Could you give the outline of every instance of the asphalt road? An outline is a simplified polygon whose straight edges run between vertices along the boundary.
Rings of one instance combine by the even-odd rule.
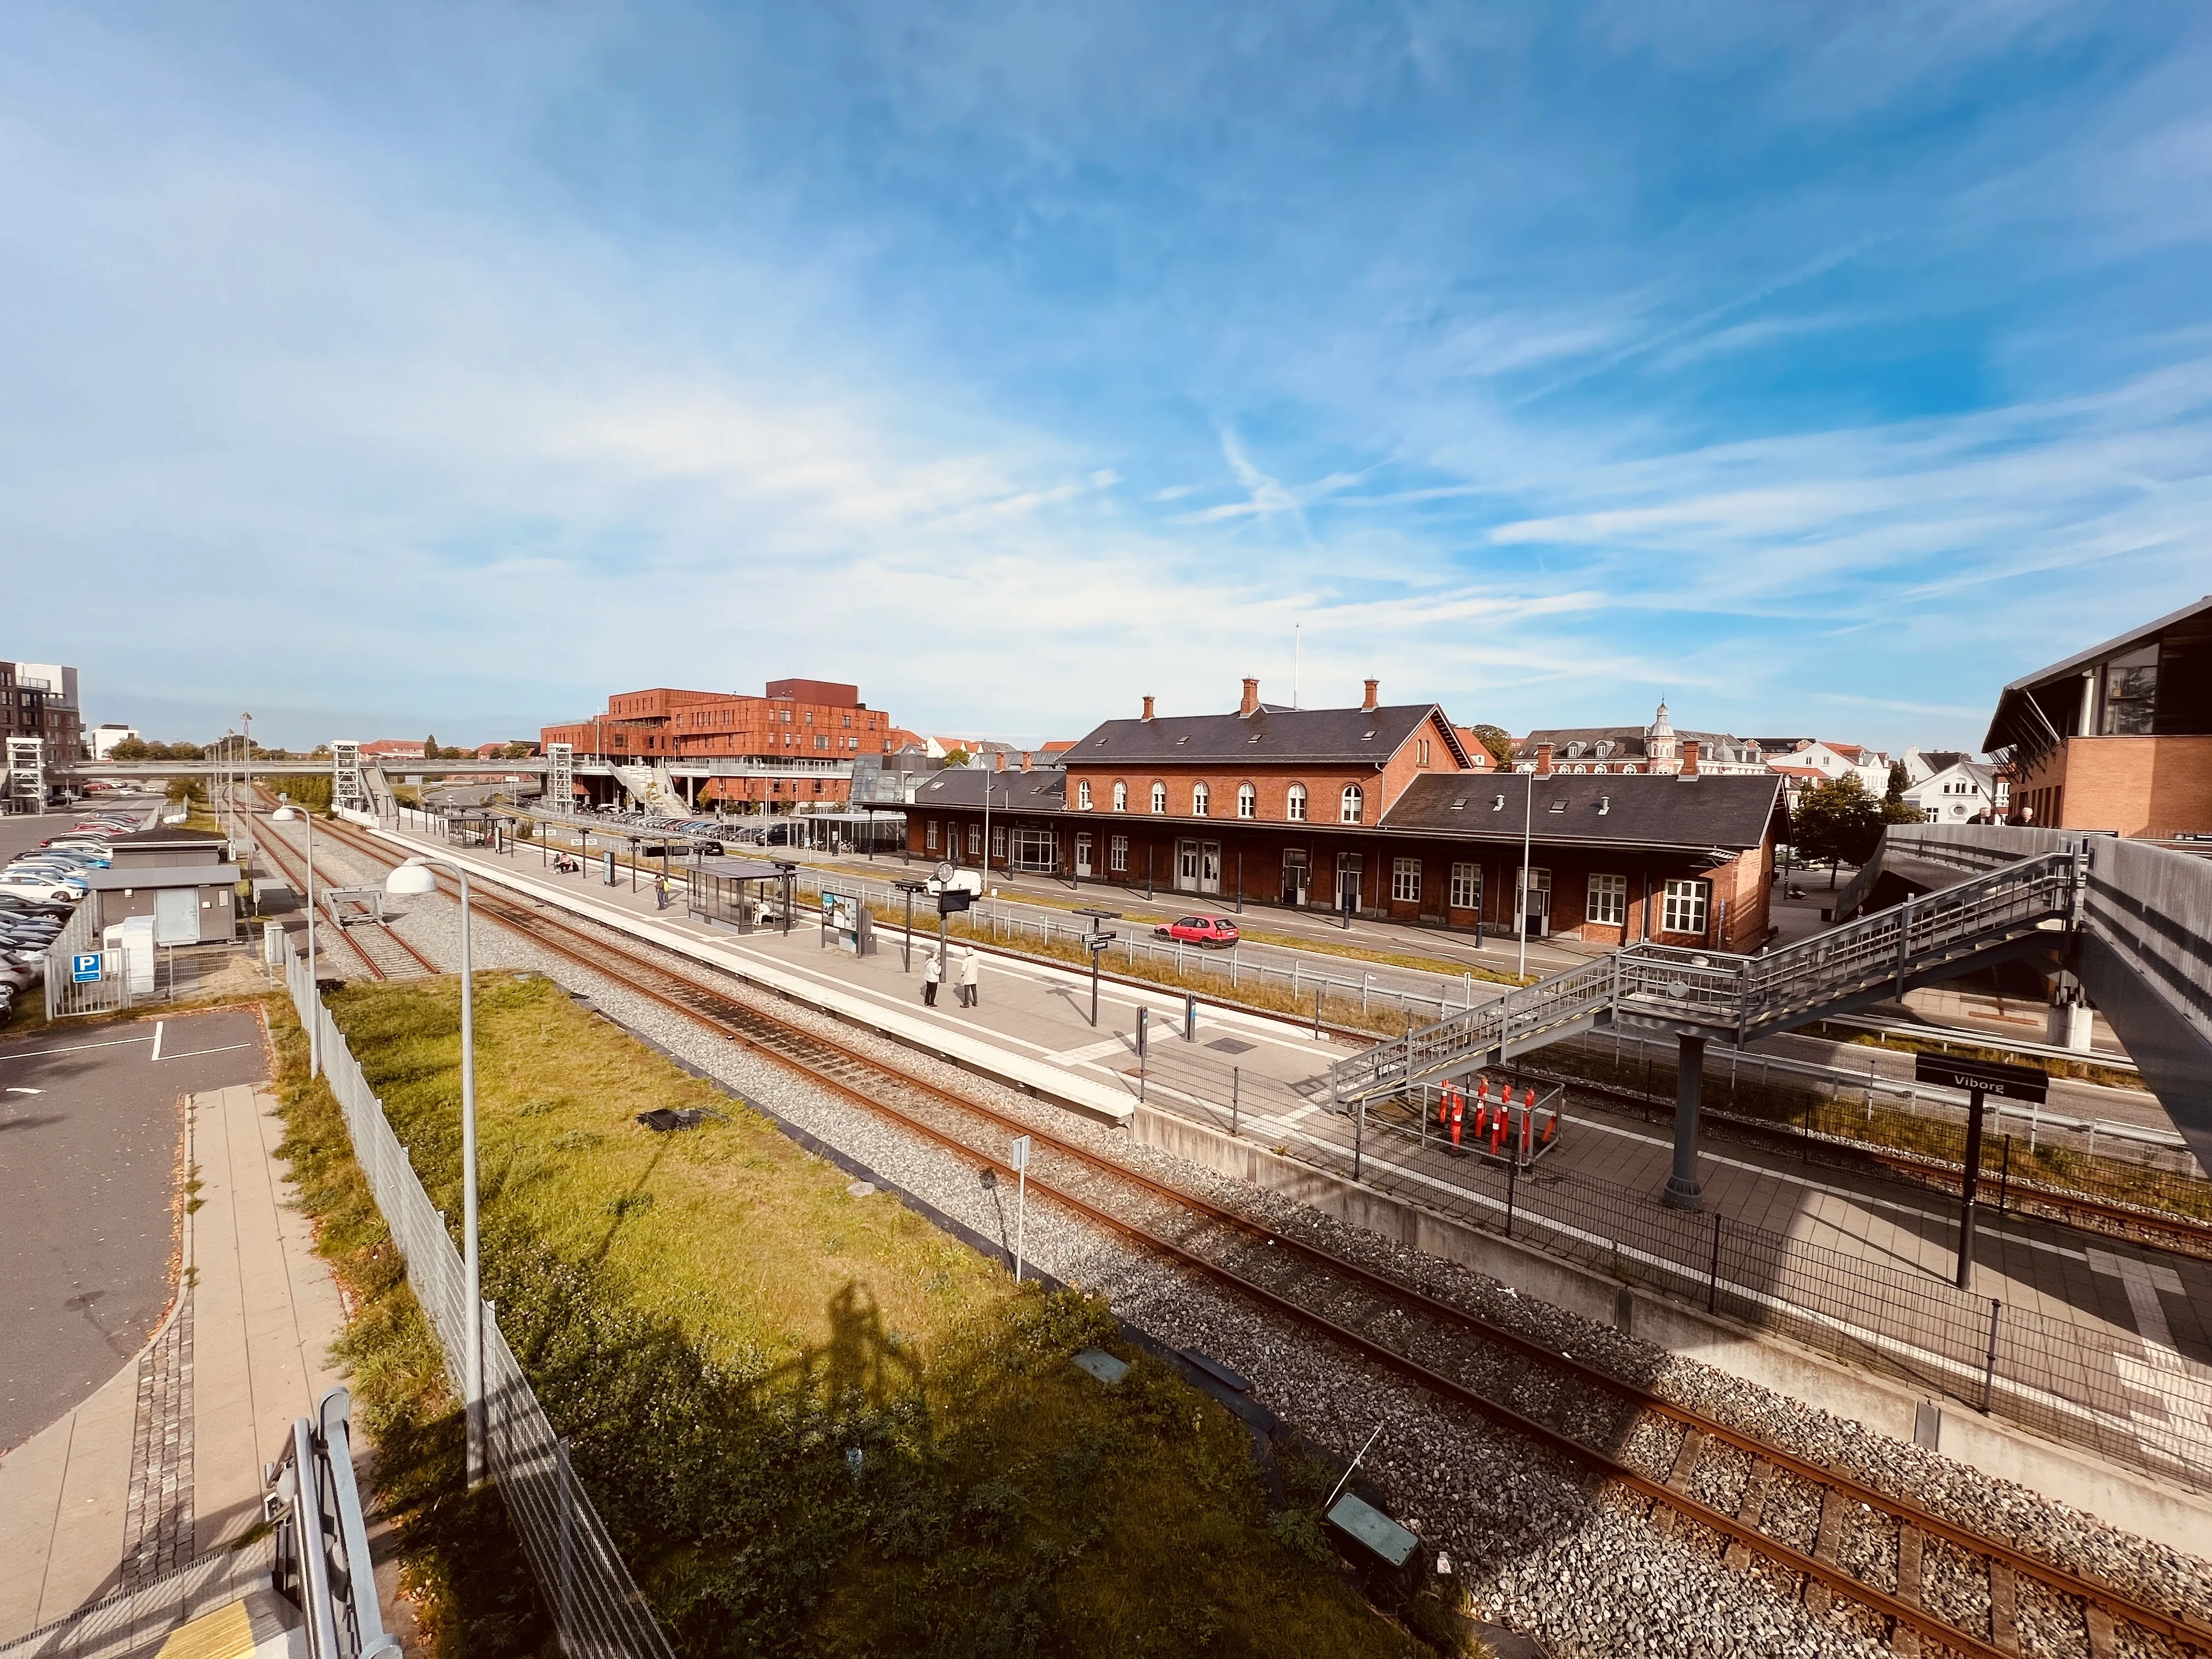
[[[15,1448],[95,1390],[137,1352],[165,1315],[174,1290],[185,1095],[264,1079],[267,1070],[261,1024],[250,1012],[227,1011],[179,1018],[50,1025],[0,1046],[0,1453]]]

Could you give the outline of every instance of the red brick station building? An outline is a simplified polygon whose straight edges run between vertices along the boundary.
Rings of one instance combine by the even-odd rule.
[[[1513,933],[1525,830],[1529,840],[1529,933],[1609,946],[1642,939],[1749,952],[1765,942],[1774,846],[1786,832],[1779,776],[1701,774],[1696,741],[1686,742],[1678,774],[1568,775],[1554,771],[1549,745],[1539,747],[1533,773],[1498,773],[1486,751],[1469,746],[1437,704],[1379,705],[1373,679],[1359,707],[1297,710],[1264,704],[1249,678],[1235,713],[1158,717],[1148,696],[1140,718],[1106,721],[1063,753],[1053,769],[946,769],[921,788],[907,813],[910,852],[973,867],[988,867],[1049,875],[1075,884],[1187,894],[1210,908],[1255,903],[1334,910],[1348,902],[1364,917]]]

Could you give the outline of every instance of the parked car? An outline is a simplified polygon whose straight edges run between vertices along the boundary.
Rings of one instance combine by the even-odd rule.
[[[1211,948],[1225,948],[1237,944],[1241,935],[1236,924],[1226,918],[1191,915],[1155,927],[1155,935]]]
[[[65,881],[28,874],[17,875],[0,871],[0,893],[21,894],[58,904],[72,904],[82,895],[79,890]]]
[[[18,916],[51,918],[65,921],[72,912],[72,907],[67,902],[55,903],[11,892],[0,892],[0,918]]]

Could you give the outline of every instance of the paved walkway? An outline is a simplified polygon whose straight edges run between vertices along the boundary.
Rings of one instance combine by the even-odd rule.
[[[283,1133],[265,1091],[245,1085],[195,1095],[187,1101],[191,1153],[203,1186],[185,1226],[185,1289],[147,1347],[82,1403],[0,1461],[0,1642],[65,1615],[84,1603],[154,1577],[234,1540],[258,1520],[263,1463],[279,1450],[286,1428],[338,1378],[326,1355],[343,1322],[339,1297],[326,1267],[313,1255],[307,1222],[289,1206],[289,1189],[273,1154]]]
[[[1134,1098],[1291,1149],[1322,1166],[1350,1170],[1353,1126],[1329,1110],[1323,1072],[1351,1048],[1270,1018],[1206,1008],[1193,1040],[1182,1037],[1182,1000],[1171,992],[1108,984],[1101,989],[1099,1025],[1089,1024],[1089,981],[1076,971],[987,955],[980,1008],[961,1009],[948,988],[933,1011],[921,1006],[921,938],[910,971],[902,969],[898,927],[878,928],[873,957],[826,947],[818,926],[746,935],[655,908],[651,893],[545,872],[534,849],[504,856],[464,853],[441,842],[437,850],[580,906],[615,912],[704,956],[770,970],[878,1009],[912,1028],[1003,1055],[1010,1067],[1047,1066],[1092,1091]],[[2172,1380],[2143,1411],[2181,1418],[2201,1444],[2212,1441],[2212,1266],[1984,1210],[1972,1291],[2088,1328],[2100,1399],[2135,1411],[2144,1376]],[[1905,1186],[1712,1141],[1700,1163],[1709,1212],[1786,1237],[1788,1260],[1742,1252],[1728,1257],[1723,1287],[1753,1299],[1771,1293],[1786,1275],[1838,1279],[1838,1305],[1849,1307],[1850,1263],[1890,1268],[1924,1290],[1928,1319],[1976,1317],[1949,1291],[1957,1240],[1957,1206]],[[1579,1100],[1568,1108],[1560,1143],[1513,1197],[1522,1215],[1553,1205],[1586,1234],[1601,1224],[1622,1237],[1677,1224],[1656,1202],[1671,1155],[1667,1127],[1610,1114]],[[1365,1178],[1447,1212],[1496,1218],[1504,1205],[1503,1171],[1485,1161],[1371,1128],[1360,1153]],[[1588,1200],[1547,1192],[1547,1178],[1567,1172],[1612,1186],[1616,1212],[1592,1221]],[[1149,1033],[1149,1060],[1140,1073],[1134,1048],[1140,1010]],[[1972,1337],[1953,1332],[1952,1352]]]

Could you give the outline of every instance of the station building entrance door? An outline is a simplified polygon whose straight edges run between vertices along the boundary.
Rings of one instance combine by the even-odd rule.
[[[1218,896],[1221,887],[1221,860],[1219,842],[1186,837],[1178,841],[1176,886],[1179,890]]]

